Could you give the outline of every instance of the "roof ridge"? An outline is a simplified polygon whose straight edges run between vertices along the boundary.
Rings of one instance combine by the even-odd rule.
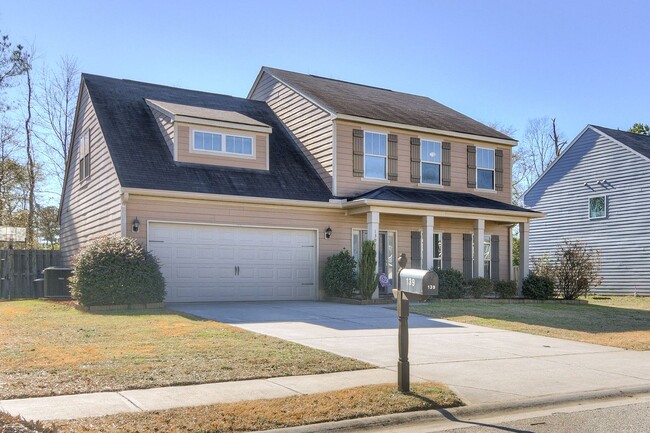
[[[148,82],[123,78],[118,78],[95,74],[85,73],[81,73],[82,79],[85,77],[92,77],[101,79],[105,79],[146,86],[166,89],[174,91],[185,91],[199,94],[233,98],[233,99],[250,101],[255,103],[259,103],[264,101],[258,101],[242,97],[221,93],[211,92],[182,87],[177,87],[165,84],[152,83]]]

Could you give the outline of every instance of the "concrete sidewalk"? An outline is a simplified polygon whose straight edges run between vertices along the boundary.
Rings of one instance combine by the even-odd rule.
[[[29,420],[56,420],[100,416],[119,413],[158,410],[251,400],[276,398],[317,393],[373,384],[396,383],[397,376],[395,372],[385,369],[371,369],[365,370],[315,375],[280,377],[275,378],[183,386],[177,386],[115,392],[106,392],[6,400],[0,400],[0,409],[14,415],[20,415]],[[412,378],[413,383],[422,379]]]

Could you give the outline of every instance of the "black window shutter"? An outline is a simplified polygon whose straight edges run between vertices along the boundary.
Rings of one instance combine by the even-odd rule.
[[[364,177],[364,135],[363,130],[357,129],[353,129],[353,176],[358,177]]]
[[[451,233],[442,233],[442,269],[451,269],[451,237],[452,237]]]
[[[468,145],[467,148],[467,188],[476,188],[476,147],[473,145]]]
[[[410,141],[411,149],[411,182],[415,183],[419,183],[421,178],[420,173],[420,163],[421,159],[420,152],[420,139],[416,137],[411,137]]]
[[[91,157],[90,134],[90,133],[88,129],[85,133],[86,153],[86,162],[85,177],[86,177],[90,176],[91,172],[90,155]]]
[[[394,134],[388,134],[388,180],[398,180],[398,167],[397,163],[398,161],[398,136]]]
[[[491,276],[493,281],[500,281],[499,268],[499,235],[491,235]]]
[[[448,142],[442,142],[442,186],[451,186],[451,144]]]
[[[421,233],[418,231],[411,231],[411,268],[416,269],[421,269]]]
[[[463,234],[463,277],[467,280],[471,280],[473,275],[472,258],[473,253],[472,248],[472,234]]]
[[[503,150],[497,149],[495,152],[495,189],[498,191],[503,191]]]

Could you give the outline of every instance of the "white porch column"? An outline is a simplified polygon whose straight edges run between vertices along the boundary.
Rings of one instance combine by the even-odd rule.
[[[475,220],[474,227],[474,249],[473,256],[474,260],[473,269],[473,278],[480,278],[484,277],[484,244],[485,224],[485,220],[479,219]]]
[[[519,297],[523,294],[521,293],[523,280],[529,273],[529,230],[530,222],[519,223],[519,249],[520,247],[519,256],[519,274],[518,289],[517,293]]]
[[[514,280],[514,276],[513,253],[513,233],[512,235],[513,226],[509,226],[508,229],[508,257],[509,263],[508,261],[509,276],[509,280]]]
[[[428,270],[433,268],[433,259],[434,247],[433,242],[434,220],[434,216],[424,216],[423,219],[422,235],[423,249],[422,247],[423,252],[422,263],[424,269]]]
[[[377,265],[375,269],[375,274],[379,273],[378,272],[379,248],[379,212],[367,212],[367,239],[375,242],[375,257]],[[375,290],[372,297],[373,299],[377,299],[379,297],[378,290]]]

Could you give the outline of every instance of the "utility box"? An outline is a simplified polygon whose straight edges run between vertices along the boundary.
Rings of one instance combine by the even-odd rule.
[[[402,269],[399,274],[400,282],[400,291],[411,294],[419,295],[424,298],[431,296],[435,296],[439,295],[438,278],[437,274],[433,271],[414,269]]]
[[[72,275],[72,268],[58,267],[48,267],[43,271],[44,275],[44,298],[70,298],[70,294],[68,278]]]

